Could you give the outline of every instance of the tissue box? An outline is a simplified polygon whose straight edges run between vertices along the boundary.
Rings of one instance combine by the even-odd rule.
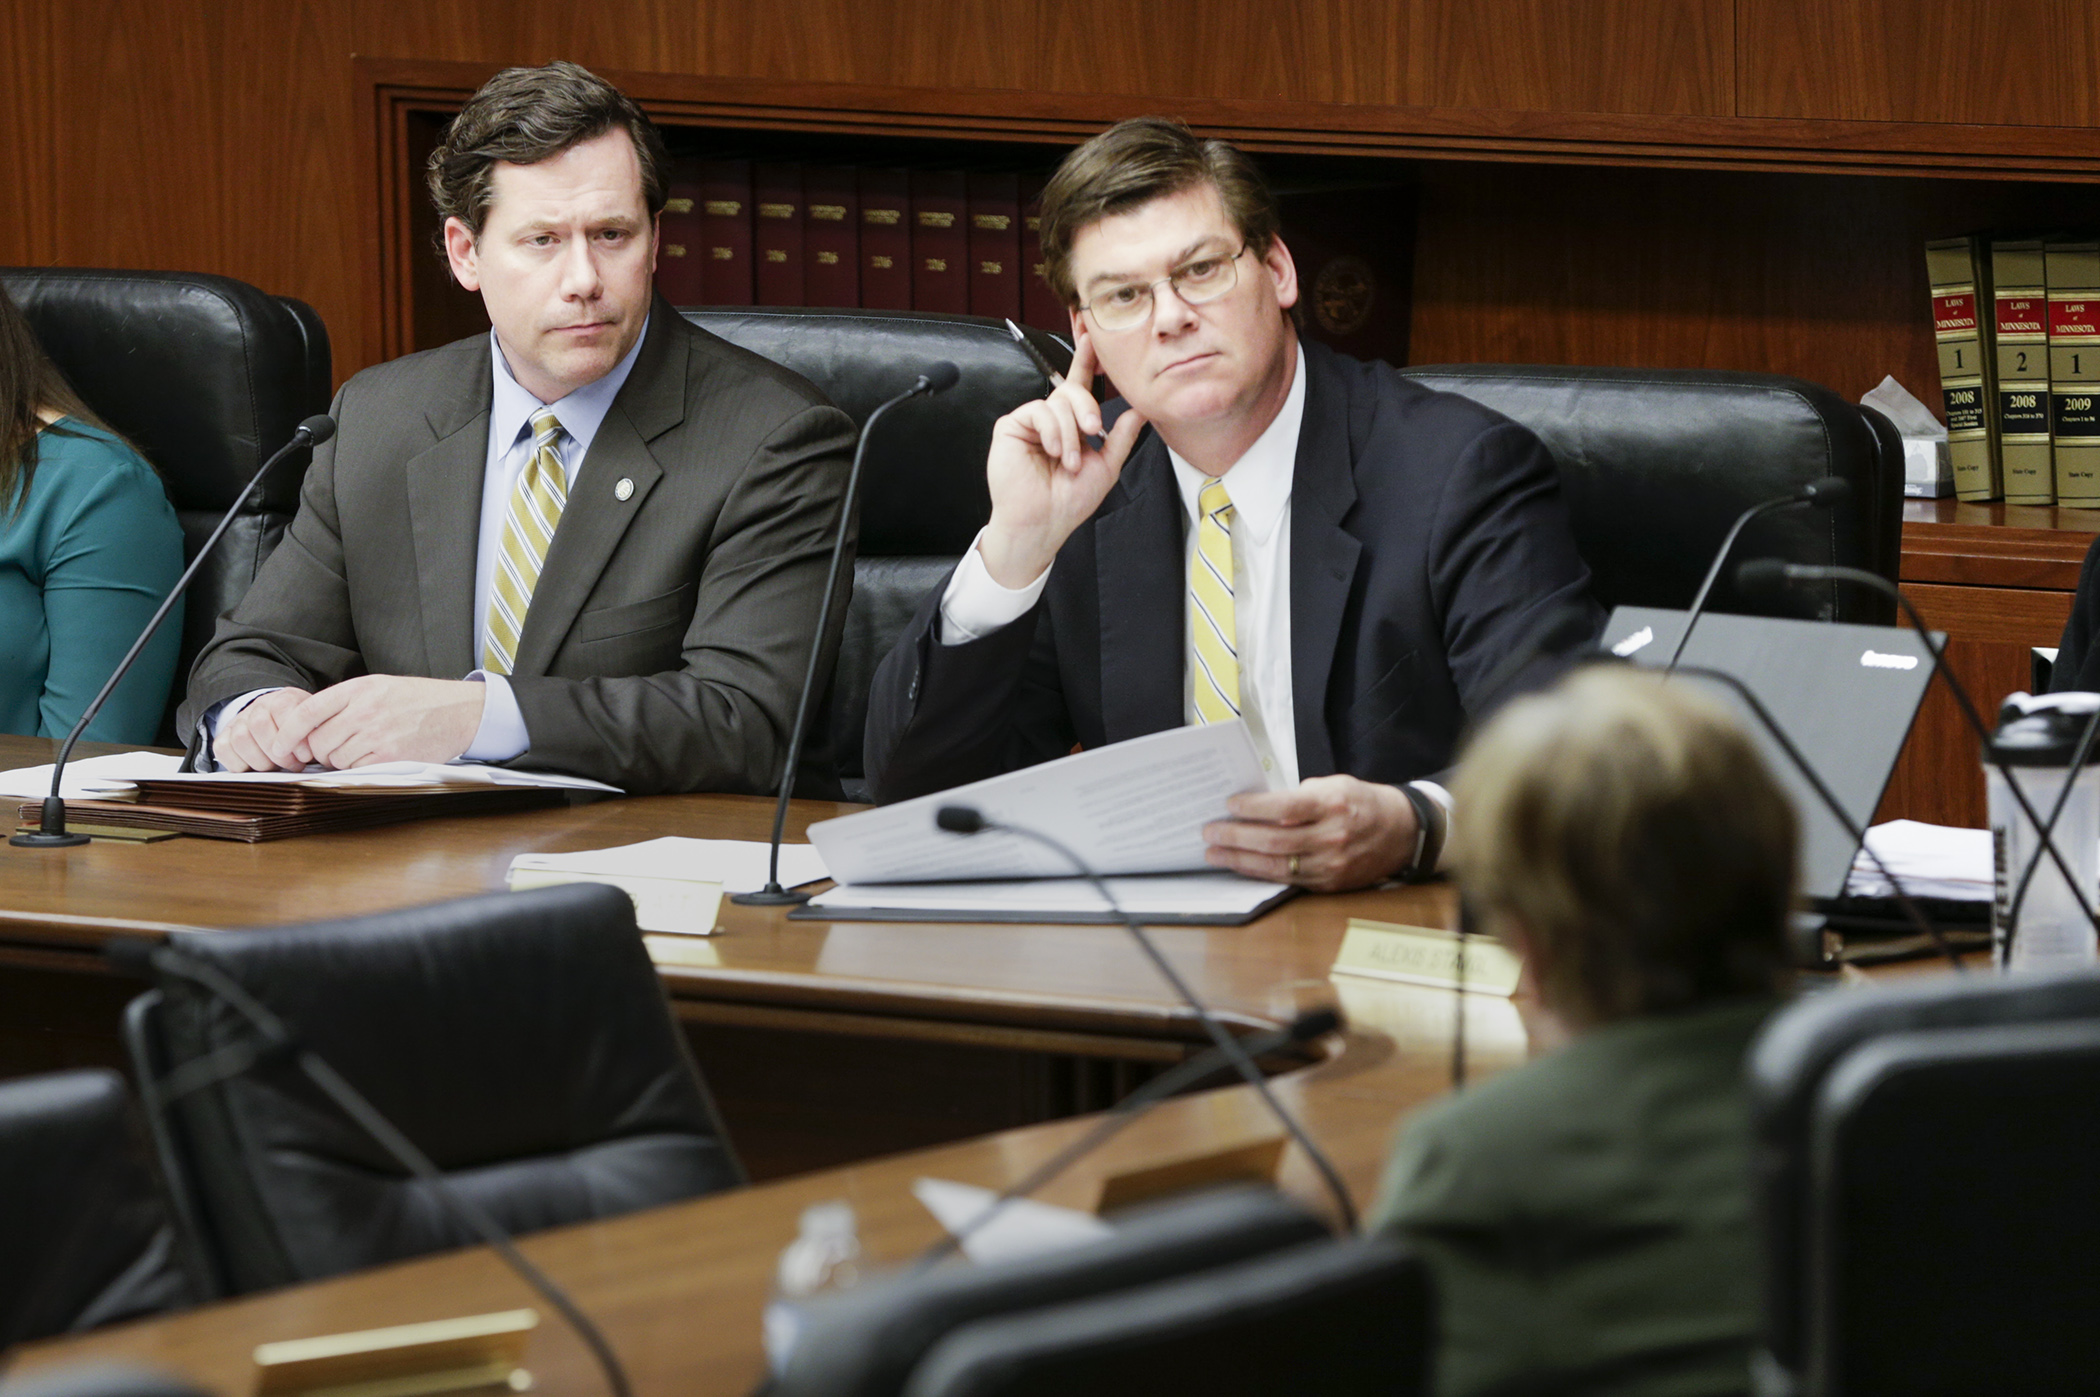
[[[1947,441],[1906,436],[1903,440],[1905,453],[1904,496],[1933,498],[1951,495],[1954,491],[1949,445]]]

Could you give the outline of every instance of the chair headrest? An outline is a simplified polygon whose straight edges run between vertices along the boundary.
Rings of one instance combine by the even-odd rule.
[[[994,422],[1023,402],[1046,395],[1050,385],[997,319],[927,313],[803,308],[699,308],[680,311],[690,322],[807,378],[859,425],[879,403],[908,388],[919,373],[936,361],[954,362],[962,373],[959,384],[934,398],[914,400],[886,415],[868,446],[861,492],[860,554],[865,555],[959,555],[991,514],[984,467]],[[1071,355],[1059,341],[1031,328],[1029,340],[1060,371]]]
[[[23,311],[48,353],[83,399],[159,467],[178,510],[224,511],[266,457],[284,444],[302,419],[327,409],[331,355],[325,328],[310,308],[229,278],[203,274],[71,268],[0,268],[0,282]],[[286,462],[264,485],[264,507],[281,513],[295,510],[303,463]]]

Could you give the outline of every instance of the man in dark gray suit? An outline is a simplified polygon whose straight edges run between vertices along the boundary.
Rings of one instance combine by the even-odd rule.
[[[317,452],[289,533],[194,666],[180,719],[201,761],[237,771],[467,758],[567,771],[642,792],[769,789],[776,782],[817,612],[854,429],[802,378],[691,326],[651,290],[666,164],[660,138],[633,102],[581,68],[561,63],[499,73],[464,108],[429,164],[452,274],[486,303],[493,333],[373,368],[347,382],[332,408],[340,431]]]

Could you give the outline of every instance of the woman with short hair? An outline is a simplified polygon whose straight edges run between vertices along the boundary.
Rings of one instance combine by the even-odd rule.
[[[1388,1166],[1375,1223],[1410,1239],[1435,1274],[1442,1323],[1436,1387],[1442,1395],[1525,1392],[1746,1393],[1759,1314],[1759,1253],[1752,1220],[1751,1122],[1742,1069],[1748,1046],[1788,985],[1785,927],[1795,896],[1797,815],[1748,738],[1724,709],[1688,684],[1624,667],[1589,667],[1550,691],[1510,703],[1465,753],[1453,789],[1453,854],[1463,893],[1480,926],[1522,954],[1536,1060],[1434,1105],[1403,1126]]]
[[[182,571],[182,533],[160,480],[145,460],[86,407],[43,351],[24,315],[0,288],[0,732],[57,737],[69,732]],[[180,642],[180,610],[176,610],[83,735],[91,739],[141,743],[153,741],[166,706]]]

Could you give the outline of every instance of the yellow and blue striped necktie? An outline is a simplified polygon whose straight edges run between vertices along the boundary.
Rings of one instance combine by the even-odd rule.
[[[513,491],[492,576],[482,667],[490,673],[511,675],[524,620],[566,500],[566,478],[555,445],[563,430],[553,410],[544,408],[532,416],[533,452]]]
[[[1189,563],[1190,678],[1196,722],[1204,724],[1231,720],[1241,715],[1240,684],[1234,609],[1232,527],[1235,510],[1221,481],[1211,479],[1200,492],[1196,545]]]

